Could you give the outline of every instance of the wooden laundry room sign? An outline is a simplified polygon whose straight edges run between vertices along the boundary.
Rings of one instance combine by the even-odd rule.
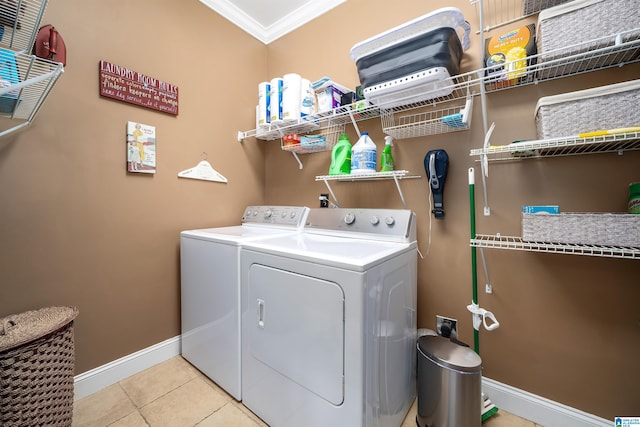
[[[100,89],[100,95],[128,103],[174,115],[178,115],[178,87],[173,85],[137,72],[125,67],[120,66],[104,61],[100,61],[99,67]]]

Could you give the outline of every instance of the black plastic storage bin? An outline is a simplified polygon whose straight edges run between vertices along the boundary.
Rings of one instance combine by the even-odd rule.
[[[443,27],[428,32],[358,59],[356,63],[360,82],[364,88],[418,72],[436,67],[442,67],[446,68],[450,76],[458,74],[463,53],[462,45],[456,32],[453,28]]]
[[[482,414],[481,379],[482,362],[480,356],[471,349],[457,344],[444,337],[431,335],[419,337],[417,344],[417,369],[418,405],[416,421],[419,427],[480,427]]]

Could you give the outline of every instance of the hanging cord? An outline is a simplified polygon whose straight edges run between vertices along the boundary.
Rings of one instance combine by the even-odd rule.
[[[428,256],[430,252],[431,243],[432,237],[432,226],[433,220],[431,214],[433,207],[433,194],[430,184],[427,199],[429,205],[428,224],[429,225],[428,232],[428,240],[426,250],[426,256]],[[418,248],[418,254],[420,255],[421,259],[425,258]]]

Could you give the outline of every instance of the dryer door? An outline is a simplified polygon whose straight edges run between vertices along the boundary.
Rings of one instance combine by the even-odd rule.
[[[336,283],[254,263],[249,269],[248,294],[249,312],[253,311],[255,315],[253,325],[248,324],[249,350],[252,358],[266,365],[279,374],[296,383],[335,405],[340,405],[344,399],[343,379],[344,375],[344,297],[342,289]],[[274,394],[279,392],[273,389]]]

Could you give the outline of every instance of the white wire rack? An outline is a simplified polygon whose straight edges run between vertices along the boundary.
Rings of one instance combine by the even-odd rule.
[[[306,145],[302,144],[288,145],[283,138],[281,141],[281,150],[299,154],[305,154],[326,151],[331,150],[336,143],[340,133],[345,131],[345,124],[333,124],[332,126],[320,130],[312,134],[315,135],[324,136],[324,143],[317,145]]]
[[[525,17],[538,13],[540,10],[570,1],[571,0],[470,0],[470,4],[476,4],[476,17],[480,18],[480,6],[483,10],[484,31],[489,31],[494,28],[500,27],[520,20]]]
[[[4,50],[2,54],[4,75],[0,85],[0,117],[8,119],[0,121],[0,137],[18,130],[30,124],[40,109],[43,103],[63,71],[62,64],[35,57],[31,53],[40,24],[47,4],[47,0],[12,0],[0,2],[0,48]]]
[[[0,122],[0,137],[22,128],[30,124],[63,71],[62,64],[44,60],[28,54],[16,53],[15,58],[19,79],[18,83],[0,88],[0,116],[12,119]]]
[[[591,40],[527,57],[526,66],[523,66],[522,61],[514,61],[504,65],[508,67],[513,64],[518,66],[521,77],[507,81],[498,81],[488,78],[486,80],[486,90],[491,92],[555,79],[623,65],[640,61],[640,28],[627,31],[596,39]]]
[[[402,99],[392,102],[399,105],[389,108],[382,104],[369,106],[359,111],[355,111],[349,106],[338,107],[326,113],[316,115],[290,123],[271,126],[237,133],[239,142],[251,136],[261,140],[275,140],[288,133],[301,133],[312,132],[336,124],[355,122],[381,117],[387,121],[382,124],[385,131],[396,132],[398,138],[430,135],[454,130],[447,127],[435,127],[436,123],[441,116],[448,114],[447,109],[440,106],[452,102],[458,102],[461,108],[469,97],[473,97],[482,91],[493,92],[598,70],[623,65],[640,61],[640,39],[629,39],[629,34],[637,33],[640,28],[605,38],[615,40],[614,45],[603,45],[604,39],[593,40],[545,53],[545,61],[540,60],[540,54],[529,57],[526,66],[520,68],[521,77],[504,82],[496,82],[495,78],[486,76],[494,69],[484,68],[463,73],[452,77],[450,85],[445,88],[439,88],[438,93],[448,93],[444,95],[431,96],[427,93],[423,95],[424,101],[412,102],[413,96],[408,96],[406,105],[402,103]],[[396,114],[414,109],[431,108],[429,113],[403,116],[402,122],[396,122]]]
[[[356,181],[387,180],[393,179],[394,180],[402,202],[405,209],[408,208],[402,191],[400,185],[399,181],[403,179],[412,179],[421,178],[420,176],[410,175],[410,172],[406,170],[393,170],[395,171],[362,173],[343,175],[332,175],[316,176],[315,180],[324,182],[337,206],[340,207],[340,204],[334,193],[329,181],[355,182]]]
[[[473,106],[473,98],[470,94],[467,98],[467,102],[446,108],[439,108],[433,107],[426,111],[421,111],[413,114],[405,115],[398,115],[392,110],[382,110],[381,115],[383,132],[397,139],[403,139],[455,132],[469,129],[471,125],[471,118]]]
[[[478,234],[475,239],[470,240],[471,246],[482,248],[493,248],[514,250],[540,252],[566,254],[594,256],[633,259],[640,259],[640,248],[615,246],[605,246],[573,244],[523,241],[520,237],[494,235]]]
[[[610,134],[581,138],[573,136],[543,140],[535,140],[519,142],[500,146],[492,146],[485,148],[470,150],[470,156],[486,156],[487,160],[520,160],[532,158],[589,154],[593,153],[620,152],[640,149],[640,132],[629,132],[625,133]]]
[[[284,135],[292,133],[302,134],[315,132],[325,128],[379,117],[380,115],[380,109],[374,106],[368,106],[360,110],[355,111],[349,106],[342,106],[332,110],[292,121],[280,123],[275,123],[252,130],[238,132],[238,141],[242,141],[247,138],[254,137],[260,140],[270,141],[282,138]]]
[[[47,0],[7,0],[0,2],[0,24],[2,27],[2,36],[0,39],[0,47],[20,52],[31,53],[39,27],[47,5]]]

